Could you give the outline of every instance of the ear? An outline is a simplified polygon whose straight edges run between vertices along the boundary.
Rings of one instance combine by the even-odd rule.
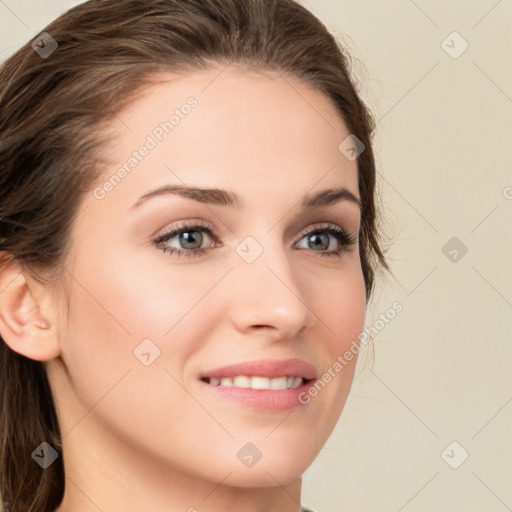
[[[5,255],[0,261],[0,335],[9,347],[14,351],[30,359],[41,361],[46,361],[56,358],[60,353],[60,347],[57,336],[56,321],[52,314],[53,297],[51,288],[47,287],[31,278],[23,272],[17,260],[13,258],[9,260]]]

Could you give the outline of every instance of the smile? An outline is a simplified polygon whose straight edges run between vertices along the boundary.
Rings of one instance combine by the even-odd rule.
[[[276,412],[304,407],[298,397],[307,390],[318,373],[313,365],[301,359],[294,358],[272,360],[258,359],[242,362],[204,371],[198,376],[200,384],[204,390],[232,403],[237,403],[250,408],[257,409],[261,411]]]
[[[214,386],[218,386],[244,388],[249,388],[259,390],[276,390],[295,389],[302,385],[305,381],[302,377],[286,376],[271,378],[256,376],[251,376],[239,375],[241,376],[214,378],[204,378],[203,380]]]

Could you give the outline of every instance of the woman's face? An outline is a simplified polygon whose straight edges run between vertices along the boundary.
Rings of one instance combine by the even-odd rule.
[[[73,227],[69,265],[69,292],[62,306],[67,309],[58,331],[62,355],[47,364],[56,399],[68,466],[115,462],[117,477],[124,482],[143,467],[156,481],[174,471],[236,486],[282,485],[299,477],[313,461],[337,422],[351,387],[356,357],[337,372],[332,369],[364,328],[365,294],[357,237],[360,226],[360,209],[345,191],[334,201],[319,200],[308,207],[301,204],[323,190],[342,187],[358,199],[357,160],[347,158],[337,147],[350,133],[330,102],[320,93],[294,80],[229,68],[192,73],[149,88],[112,124],[115,138],[109,149],[112,166],[84,199]],[[314,380],[298,389],[280,390],[289,377],[303,376]],[[331,377],[313,397],[306,391],[331,368]],[[150,194],[161,187],[192,187],[203,191]],[[253,367],[214,371],[219,368],[258,361]],[[330,227],[357,239],[350,245]],[[163,235],[185,224],[189,227],[164,239]],[[227,380],[214,380],[236,375],[260,378]],[[278,389],[246,389],[248,384]],[[306,364],[285,364],[290,358]]]

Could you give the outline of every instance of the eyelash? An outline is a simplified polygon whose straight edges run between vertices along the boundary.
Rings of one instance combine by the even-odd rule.
[[[178,226],[172,228],[160,235],[154,240],[154,244],[164,252],[180,256],[193,257],[203,255],[209,248],[197,249],[193,250],[189,249],[178,249],[163,245],[163,243],[173,238],[177,235],[187,232],[202,231],[206,232],[211,238],[216,239],[218,238],[213,227],[208,224],[199,222],[192,224],[184,223]],[[335,237],[339,243],[340,248],[333,251],[319,251],[319,257],[341,257],[342,253],[349,251],[351,247],[357,243],[357,235],[349,235],[342,229],[334,225],[315,226],[315,227],[301,234],[299,241],[305,237],[313,234],[322,233],[327,233]]]

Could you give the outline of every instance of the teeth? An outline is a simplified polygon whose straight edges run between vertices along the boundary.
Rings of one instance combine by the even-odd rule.
[[[280,378],[276,378],[270,379],[270,388],[276,390],[280,390],[287,389],[287,378],[285,377],[278,377]]]
[[[298,388],[303,382],[303,377],[285,377],[269,378],[257,376],[236,376],[234,377],[212,378],[208,379],[210,384],[216,386],[220,385],[227,387],[249,388],[256,389],[262,389],[281,390]]]
[[[300,377],[296,377],[294,380],[293,385],[290,387],[294,389],[299,387],[302,383],[302,380],[304,380]]]
[[[233,383],[233,386],[241,388],[247,388],[251,387],[251,380],[249,377],[245,376],[237,376],[232,379]]]
[[[250,380],[250,387],[253,389],[270,389],[270,380],[269,378],[261,377],[251,377]]]

